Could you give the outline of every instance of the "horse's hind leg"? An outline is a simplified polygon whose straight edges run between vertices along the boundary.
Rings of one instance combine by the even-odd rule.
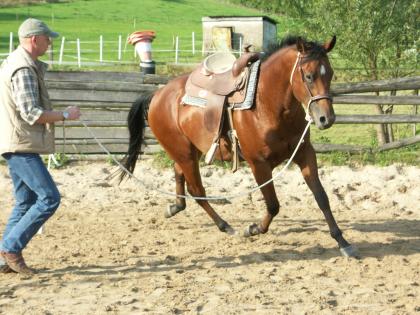
[[[344,256],[358,257],[357,250],[348,243],[344,238],[336,222],[331,210],[328,197],[319,179],[318,170],[315,152],[312,145],[308,144],[305,149],[300,152],[299,156],[295,158],[295,162],[299,165],[302,174],[308,186],[312,192],[319,207],[323,213],[329,228],[331,236],[337,241],[341,252]]]
[[[177,203],[168,205],[168,207],[165,213],[165,218],[169,218],[173,216],[186,208],[186,202],[185,198],[179,196],[185,195],[185,177],[181,168],[178,164],[179,163],[175,163],[174,166],[175,177],[176,187],[176,192],[177,196],[176,198],[176,202]]]
[[[184,175],[187,182],[187,188],[192,197],[205,197],[206,195],[204,188],[201,181],[201,177],[199,171],[198,161],[198,157],[196,155],[195,159],[187,160],[179,164],[182,170]],[[221,232],[225,232],[229,234],[234,234],[235,232],[231,226],[218,215],[210,205],[208,201],[200,199],[196,199],[196,201],[207,213],[212,219]]]

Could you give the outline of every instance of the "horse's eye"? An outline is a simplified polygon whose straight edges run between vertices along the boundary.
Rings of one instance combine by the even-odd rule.
[[[313,79],[313,74],[311,73],[307,73],[309,74],[305,74],[305,79],[308,83],[312,83],[314,78]]]

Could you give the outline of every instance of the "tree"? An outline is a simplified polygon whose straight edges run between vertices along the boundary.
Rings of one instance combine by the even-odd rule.
[[[304,26],[302,31],[311,38],[318,39],[328,38],[333,34],[337,35],[338,44],[334,52],[344,67],[355,67],[364,69],[363,75],[369,79],[374,80],[396,77],[418,73],[418,51],[419,29],[417,23],[418,10],[417,5],[417,0],[338,0],[334,1],[328,0],[246,0],[247,5],[256,7],[272,13],[280,13],[299,19]],[[392,134],[386,126],[378,125],[377,134],[379,145],[391,141]],[[375,105],[376,111],[381,114],[392,112],[392,107],[384,105]],[[236,2],[244,2],[244,0],[236,0]]]
[[[418,49],[419,31],[416,20],[418,12],[417,0],[342,0],[332,1],[322,0],[306,1],[304,5],[301,0],[295,0],[290,2],[289,12],[295,16],[301,18],[306,30],[311,37],[321,38],[335,34],[339,37],[335,52],[349,65],[363,67],[368,78],[374,80],[401,76],[418,73]],[[392,141],[392,129],[384,125],[378,125],[377,134],[379,145]],[[392,106],[380,105],[374,105],[378,114],[392,113]]]

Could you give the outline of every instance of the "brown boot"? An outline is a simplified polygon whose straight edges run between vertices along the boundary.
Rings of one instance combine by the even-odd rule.
[[[2,265],[0,265],[0,274],[13,273],[15,273],[15,271],[14,271],[6,264]]]
[[[22,274],[26,275],[30,275],[34,274],[34,271],[27,266],[25,262],[21,253],[10,253],[2,251],[1,250],[1,255],[8,266],[11,269],[16,272]]]

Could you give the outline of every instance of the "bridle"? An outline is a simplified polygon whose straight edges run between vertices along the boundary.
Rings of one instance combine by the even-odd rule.
[[[302,56],[300,52],[298,52],[296,61],[295,62],[293,69],[290,76],[290,81],[291,87],[293,84],[293,77],[297,67],[299,66],[299,70],[301,74],[302,81],[310,97],[308,102],[306,106],[304,106],[304,109],[306,114],[305,118],[308,122],[311,118],[310,113],[310,107],[312,103],[322,99],[327,99],[331,101],[333,100],[331,95],[329,94],[319,95],[313,96],[313,95],[309,87],[307,82],[304,77],[304,73],[302,67],[302,61],[301,63]]]

